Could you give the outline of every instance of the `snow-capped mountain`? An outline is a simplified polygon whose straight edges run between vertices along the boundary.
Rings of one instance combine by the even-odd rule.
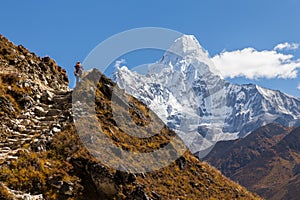
[[[189,35],[185,35],[176,40],[166,53],[163,56],[161,60],[148,66],[148,73],[143,75],[131,71],[126,67],[117,68],[112,77],[122,89],[139,99],[149,106],[161,119],[178,133],[193,153],[198,152],[200,157],[205,156],[205,151],[211,147],[218,141],[235,139],[239,137],[243,137],[260,126],[274,121],[285,125],[292,126],[299,123],[300,113],[300,99],[285,94],[280,92],[260,87],[252,84],[242,85],[231,84],[222,78],[217,71],[212,62],[207,51],[204,50],[194,36]]]

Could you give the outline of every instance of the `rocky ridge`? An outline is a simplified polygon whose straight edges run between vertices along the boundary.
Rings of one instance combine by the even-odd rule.
[[[300,153],[299,144],[300,140],[299,135],[300,128],[291,128],[276,124],[269,124],[256,130],[246,137],[242,139],[217,143],[215,147],[208,155],[205,160],[222,171],[227,176],[245,186],[250,190],[257,193],[263,197],[270,200],[281,199],[281,200],[288,199],[298,199],[300,194],[298,190],[294,189],[299,187],[299,177]]]
[[[65,70],[60,67],[49,57],[41,58],[30,52],[21,45],[16,46],[1,35],[0,36],[0,80],[1,84],[0,91],[0,100],[1,104],[0,109],[1,129],[0,142],[0,163],[2,167],[17,161],[23,153],[36,152],[42,152],[47,150],[47,147],[55,134],[62,131],[66,125],[72,122],[70,111],[71,107],[70,102],[71,95],[68,86],[68,78]],[[25,193],[22,197],[22,191],[8,190],[18,199],[26,198],[29,199],[30,195]],[[31,197],[35,200],[35,195]]]
[[[48,57],[40,58],[31,53],[21,45],[15,46],[1,35],[0,42],[1,50],[1,66],[0,78],[1,82],[1,106],[0,115],[2,124],[1,143],[0,149],[1,161],[9,159],[15,159],[14,155],[17,154],[20,149],[27,144],[38,151],[43,150],[54,134],[61,131],[66,123],[70,123],[70,106],[68,102],[70,91],[68,88],[68,79],[65,71],[56,64],[55,61]]]

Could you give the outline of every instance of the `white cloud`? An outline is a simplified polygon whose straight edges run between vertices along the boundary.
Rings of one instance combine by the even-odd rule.
[[[300,91],[300,82],[297,87],[297,89],[299,89]]]
[[[124,59],[120,59],[122,60],[118,60],[116,61],[114,66],[118,68],[123,64],[126,64],[126,60]]]
[[[293,78],[297,77],[297,69],[300,68],[300,59],[295,60],[293,55],[289,54],[278,53],[274,50],[270,50],[258,51],[253,48],[244,48],[246,49],[231,51],[232,52],[225,51],[213,57],[212,60],[217,68],[221,73],[225,77],[230,77],[230,78],[242,76],[250,79],[261,78]]]
[[[286,43],[281,43],[275,46],[274,49],[275,50],[295,50],[299,48],[299,44],[297,43],[292,43],[284,42]]]

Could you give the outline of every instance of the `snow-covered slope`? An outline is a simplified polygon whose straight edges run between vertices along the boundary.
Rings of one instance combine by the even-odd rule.
[[[112,77],[117,83],[122,88],[128,93],[138,98],[146,104],[170,127],[177,131],[193,153],[199,152],[200,157],[205,156],[206,150],[213,146],[217,141],[224,140],[229,140],[244,136],[255,129],[263,125],[274,121],[286,125],[294,125],[299,122],[300,112],[300,100],[277,91],[266,89],[253,84],[243,85],[239,85],[231,84],[223,79],[218,73],[211,60],[207,52],[203,49],[194,36],[185,35],[176,40],[159,62],[149,65],[147,75],[142,75],[131,71],[126,67],[117,68]]]

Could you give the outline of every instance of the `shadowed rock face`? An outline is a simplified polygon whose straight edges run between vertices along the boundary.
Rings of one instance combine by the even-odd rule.
[[[250,190],[257,193],[267,199],[297,199],[300,195],[299,191],[294,189],[299,187],[299,175],[300,151],[299,144],[300,140],[299,135],[300,128],[290,128],[277,124],[270,124],[256,130],[246,137],[238,140],[217,143],[217,144],[210,154],[205,158],[208,162],[222,171],[227,176],[245,186]]]
[[[108,168],[102,160],[93,156],[83,145],[81,141],[94,141],[89,132],[79,138],[74,122],[74,110],[83,115],[87,113],[80,102],[72,109],[72,93],[68,88],[68,79],[64,70],[60,67],[49,57],[41,58],[30,52],[22,46],[15,46],[1,35],[0,40],[0,117],[1,121],[0,150],[0,199],[7,199],[114,199],[200,199],[218,198],[229,199],[260,199],[237,184],[229,180],[207,164],[199,161],[190,152],[186,152],[178,159],[160,170],[144,173],[129,173],[121,169],[127,166],[120,163],[119,170]],[[100,74],[101,79],[96,81],[94,87],[96,105],[95,110],[98,122],[107,137],[118,147],[124,151],[145,152],[155,151],[166,145],[173,138],[177,136],[160,121],[156,123],[164,126],[158,130],[159,134],[145,139],[136,138],[127,134],[118,127],[118,123],[112,118],[111,100],[112,90],[115,84]],[[135,124],[141,127],[147,126],[151,120],[159,118],[142,103],[119,90],[121,95],[127,96],[130,100],[129,115],[133,120]],[[83,78],[82,82],[73,92],[77,92],[87,98],[90,94],[90,88],[85,88],[87,80]],[[122,157],[122,152],[115,149],[113,153]],[[122,113],[128,112],[121,106],[117,112]],[[82,120],[83,125],[87,125],[88,121]],[[90,72],[87,77],[94,76]],[[170,155],[175,153],[170,150]],[[155,131],[153,126],[151,131]]]

